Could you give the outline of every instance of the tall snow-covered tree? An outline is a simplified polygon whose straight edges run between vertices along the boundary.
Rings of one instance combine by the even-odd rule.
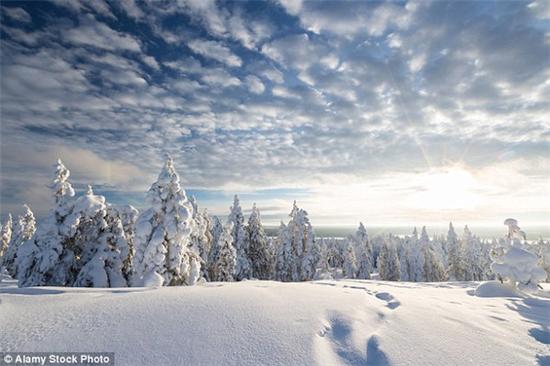
[[[8,250],[9,244],[11,240],[13,228],[13,224],[12,217],[11,213],[9,213],[5,223],[2,225],[0,233],[1,237],[0,248],[0,259],[3,257],[4,253]]]
[[[344,255],[343,272],[343,277],[353,279],[357,277],[357,262],[353,245],[352,244],[353,238],[348,238],[345,245]]]
[[[361,221],[355,235],[356,247],[359,251],[357,278],[362,279],[370,279],[370,274],[373,270],[373,250],[365,227]]]
[[[12,236],[7,250],[2,258],[2,262],[0,264],[0,268],[3,266],[12,278],[17,278],[17,268],[16,264],[17,252],[20,246],[25,242],[31,239],[36,230],[36,222],[33,213],[28,205],[24,205],[25,212],[19,216],[14,228]]]
[[[232,230],[233,244],[237,253],[237,260],[235,278],[239,281],[245,279],[250,279],[252,271],[248,251],[248,245],[246,231],[244,225],[244,218],[238,196],[235,194],[233,204],[230,208],[230,213],[228,217],[228,222],[232,223]]]
[[[270,253],[268,239],[266,235],[261,221],[260,212],[255,203],[254,202],[248,222],[247,230],[248,236],[249,256],[252,267],[252,277],[257,279],[266,280],[272,277],[272,260]]]
[[[232,223],[228,222],[224,227],[224,229],[219,237],[216,245],[218,249],[216,256],[213,261],[213,264],[210,276],[212,281],[223,281],[227,282],[234,281],[237,259],[237,255],[235,247],[233,246]]]
[[[277,244],[278,250],[276,263],[275,280],[286,282],[296,281],[298,274],[296,259],[293,251],[292,244],[289,228],[281,221],[278,232],[277,239]]]
[[[312,226],[309,220],[307,211],[298,208],[294,200],[293,208],[290,214],[291,219],[287,226],[291,243],[292,252],[296,266],[296,272],[292,281],[306,281],[314,278],[318,261],[320,255],[318,246],[315,243],[315,239]]]
[[[401,276],[400,273],[400,265],[395,246],[391,237],[386,241],[385,241],[380,252],[378,261],[380,278],[387,281],[399,281]]]
[[[450,222],[447,236],[446,245],[448,253],[448,264],[447,275],[449,280],[456,281],[464,281],[466,278],[466,265],[463,254],[464,251],[452,224]]]
[[[218,245],[219,239],[224,229],[220,219],[216,216],[212,216],[211,219],[209,228],[212,239],[212,245],[208,257],[207,269],[209,274],[210,280],[213,269],[214,262],[217,256],[219,249]]]
[[[74,206],[74,213],[79,215],[79,224],[74,243],[75,261],[71,269],[75,272],[73,285],[79,287],[124,287],[128,285],[124,270],[124,264],[130,256],[130,249],[127,242],[122,223],[117,214],[109,210],[104,197],[100,195],[95,195],[90,185],[86,193],[77,199]]]
[[[39,226],[33,238],[22,245],[18,251],[18,274],[19,286],[25,287],[30,286],[53,285],[62,286],[72,283],[73,278],[70,270],[73,265],[75,254],[73,250],[74,244],[74,239],[79,223],[79,216],[73,213],[75,191],[69,181],[70,172],[59,159],[55,167],[54,179],[50,187],[53,192],[54,206],[47,217]]]
[[[150,187],[146,199],[151,207],[139,215],[136,224],[136,236],[135,240],[136,250],[133,265],[135,272],[133,282],[134,286],[162,285],[166,286],[185,285],[194,285],[200,274],[200,258],[190,247],[190,239],[193,209],[187,198],[171,158],[167,157],[166,161],[155,183]]]
[[[212,235],[209,229],[210,221],[206,209],[201,212],[198,207],[196,199],[192,195],[190,202],[193,208],[193,224],[190,236],[190,247],[201,257],[201,276],[206,279],[208,279],[208,258],[212,245]]]
[[[468,226],[465,226],[461,243],[465,266],[465,280],[470,281],[477,281],[484,280],[484,270],[482,262],[483,260],[483,248],[479,238],[473,235]]]
[[[109,205],[107,214],[111,221],[115,218],[120,219],[123,229],[125,238],[128,246],[129,254],[123,263],[123,271],[124,275],[127,280],[131,279],[132,271],[132,262],[135,252],[135,246],[134,242],[135,234],[135,226],[139,211],[134,207],[130,205]]]
[[[419,242],[420,255],[417,259],[417,270],[421,271],[417,281],[436,282],[445,280],[445,270],[440,258],[436,253],[432,245],[433,244],[430,240],[425,228],[423,226]]]

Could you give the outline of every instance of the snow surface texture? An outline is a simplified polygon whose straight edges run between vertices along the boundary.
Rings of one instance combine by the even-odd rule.
[[[17,288],[14,281],[5,280],[0,285],[0,350],[5,351],[115,351],[117,365],[412,365],[482,365],[487,366],[548,365],[550,361],[550,289],[548,285],[536,295],[520,295],[501,297],[474,297],[476,282],[430,283],[390,282],[355,280],[284,283],[268,281],[248,281],[232,283],[212,282],[189,287],[97,289],[51,287]],[[500,295],[497,282],[491,282],[488,296]]]

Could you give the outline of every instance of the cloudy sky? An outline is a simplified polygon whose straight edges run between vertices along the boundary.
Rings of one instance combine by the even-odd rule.
[[[143,195],[160,170],[164,153],[171,153],[186,189],[214,214],[225,214],[236,192],[247,210],[256,201],[267,224],[287,216],[294,199],[309,212],[315,225],[355,224],[360,219],[371,225],[440,223],[450,221],[498,225],[509,215],[531,225],[550,222],[550,8],[548,1],[416,2],[331,2],[313,1],[218,2],[202,0],[143,3],[132,0],[103,1],[60,1],[50,2],[1,2],[1,214],[21,212],[20,205],[26,202],[41,216],[51,204],[48,187],[56,157],[61,157],[72,172],[72,180],[78,193],[89,183],[113,202],[143,206]]]

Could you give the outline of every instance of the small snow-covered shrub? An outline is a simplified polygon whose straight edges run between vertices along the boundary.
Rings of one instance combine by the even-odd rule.
[[[491,268],[502,282],[509,282],[512,287],[517,287],[522,290],[536,290],[538,283],[544,281],[547,276],[546,271],[537,265],[539,260],[536,254],[532,253],[526,245],[520,239],[525,239],[525,235],[519,228],[515,219],[506,219],[505,224],[510,228],[503,244],[498,251],[493,254],[493,261]]]

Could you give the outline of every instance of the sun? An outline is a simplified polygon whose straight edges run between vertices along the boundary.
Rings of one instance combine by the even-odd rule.
[[[443,210],[463,210],[476,208],[480,201],[480,197],[477,192],[479,184],[474,176],[464,168],[455,166],[441,169],[434,169],[419,176],[417,184],[418,190],[414,195],[412,200],[415,205],[424,209]]]

